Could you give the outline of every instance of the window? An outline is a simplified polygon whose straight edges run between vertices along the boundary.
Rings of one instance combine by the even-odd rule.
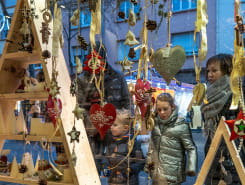
[[[76,60],[75,62],[76,57],[80,57],[79,58],[82,64],[85,60],[86,59],[86,55],[88,55],[88,50],[83,50],[78,46],[73,46],[72,49],[72,57],[71,62],[72,66],[76,66]]]
[[[118,11],[119,12],[117,13],[122,12],[126,15],[125,16],[124,18],[120,18],[117,14],[117,21],[123,21],[128,19],[130,9],[132,9],[132,10],[136,15],[139,14],[140,10],[140,6],[139,3],[135,4],[134,4],[129,1],[122,1],[121,3],[120,1],[120,6]]]
[[[195,9],[197,6],[197,0],[173,0],[172,2],[173,12],[187,10],[191,9]]]
[[[182,46],[185,50],[187,56],[189,56],[193,55],[193,49],[196,55],[198,53],[199,39],[199,34],[197,33],[196,37],[196,41],[194,44],[193,36],[194,32],[185,32],[187,33],[173,34],[172,35],[172,45],[174,46],[178,45]]]
[[[140,53],[140,49],[139,49],[135,51],[136,53],[135,57],[133,58],[128,57],[129,49],[130,51],[130,46],[126,45],[124,45],[124,41],[119,41],[118,46],[118,61],[119,61],[123,60],[126,55],[130,61],[138,61],[139,59]]]
[[[90,26],[91,18],[91,14],[88,8],[84,8],[86,9],[82,9],[80,12],[80,26],[82,27],[86,27]],[[71,28],[74,29],[79,27],[77,26],[73,26],[72,24]]]

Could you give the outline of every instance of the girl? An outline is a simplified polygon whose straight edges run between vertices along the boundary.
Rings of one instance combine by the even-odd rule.
[[[162,93],[157,96],[156,103],[156,110],[155,125],[152,131],[151,139],[149,149],[147,156],[147,161],[145,166],[145,170],[149,173],[153,181],[153,185],[179,185],[185,181],[186,175],[192,176],[196,176],[197,153],[195,144],[194,144],[189,126],[184,120],[186,119],[178,117],[178,109],[174,102],[173,97],[168,93]]]

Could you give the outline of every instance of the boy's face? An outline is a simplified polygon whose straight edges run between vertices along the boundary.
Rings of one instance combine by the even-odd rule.
[[[209,79],[207,79],[210,84],[211,82],[211,84],[217,80],[221,77],[223,76],[223,74],[221,70],[220,65],[218,62],[213,62],[215,63],[210,63],[207,67],[207,78]]]
[[[116,120],[115,121],[112,125],[111,128],[112,135],[116,137],[125,135],[128,131],[128,126],[123,124],[123,123],[120,122]]]
[[[159,116],[162,120],[164,120],[168,119],[171,115],[174,109],[170,104],[169,102],[165,101],[157,101],[156,105],[156,109]]]

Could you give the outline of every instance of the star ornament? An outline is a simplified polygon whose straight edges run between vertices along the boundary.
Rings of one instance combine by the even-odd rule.
[[[77,131],[74,125],[72,129],[69,133],[67,133],[71,138],[70,139],[70,143],[74,143],[72,142],[77,141],[79,144],[79,141],[80,131]]]
[[[242,111],[240,111],[237,116],[236,120],[227,120],[225,121],[231,129],[231,132],[230,141],[235,139],[241,137],[245,139],[245,117]]]

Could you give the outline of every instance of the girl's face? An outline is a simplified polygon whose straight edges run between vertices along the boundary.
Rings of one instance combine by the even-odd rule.
[[[115,122],[112,124],[111,129],[112,135],[116,137],[125,135],[126,134],[128,130],[128,126],[123,124],[124,123],[118,122],[116,119]]]
[[[174,106],[173,108],[168,101],[157,101],[156,104],[156,109],[159,116],[162,120],[165,120],[169,118],[174,110]]]
[[[207,78],[209,79],[207,79],[210,84],[211,82],[211,84],[217,80],[221,77],[223,76],[223,74],[221,70],[220,65],[218,62],[213,62],[215,63],[210,63],[207,67]]]

